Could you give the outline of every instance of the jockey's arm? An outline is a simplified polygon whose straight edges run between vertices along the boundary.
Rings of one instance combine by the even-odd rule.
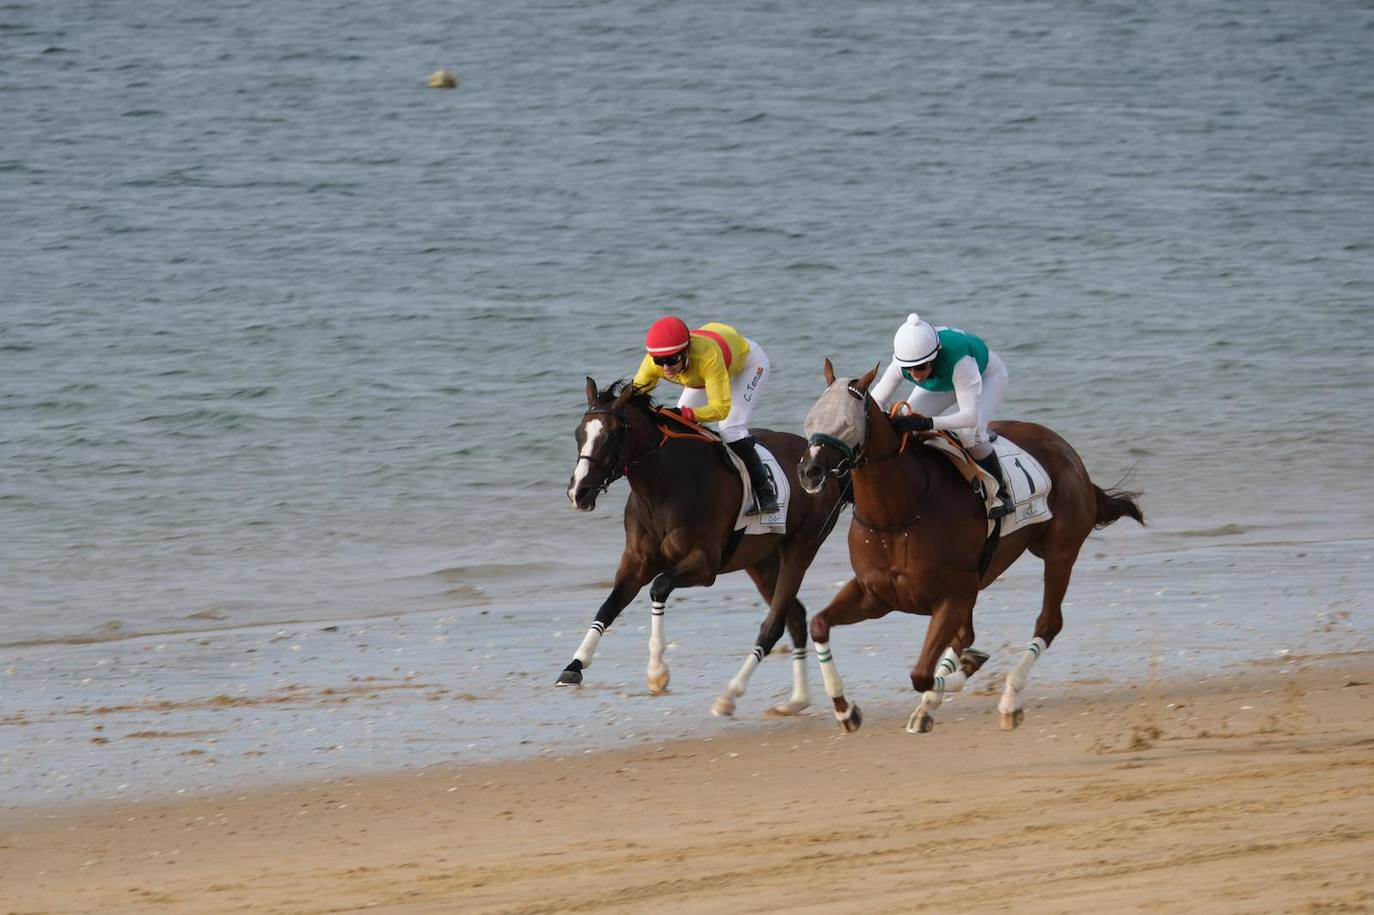
[[[956,363],[952,375],[958,409],[956,412],[943,414],[933,418],[933,428],[937,430],[952,430],[976,427],[978,422],[980,401],[982,390],[982,377],[975,359],[970,356],[965,356]]]
[[[732,405],[729,372],[717,347],[711,345],[702,356],[694,355],[697,360],[696,368],[702,378],[708,401],[706,405],[695,410],[695,418],[697,422],[716,422],[724,419],[729,415]]]
[[[901,366],[893,359],[876,384],[870,387],[869,392],[880,408],[885,412],[889,409],[890,403],[903,381]]]
[[[661,370],[655,364],[651,355],[646,354],[633,379],[633,385],[640,390],[645,392],[652,391],[662,378]]]

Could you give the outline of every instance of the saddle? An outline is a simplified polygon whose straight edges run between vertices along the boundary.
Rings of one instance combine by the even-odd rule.
[[[1001,519],[1001,534],[1005,535],[1021,527],[1048,520],[1053,516],[1047,503],[1051,484],[1049,475],[1035,458],[1006,437],[991,433],[992,444],[1001,463],[1015,511]],[[916,433],[921,444],[934,448],[947,456],[958,471],[981,494],[988,507],[997,502],[999,482],[978,465],[957,437],[951,433],[942,430]],[[909,432],[904,438],[901,448],[906,448]]]
[[[716,444],[715,451],[727,468],[738,474],[742,482],[743,499],[734,526],[735,531],[747,534],[785,533],[788,501],[790,494],[790,481],[776,458],[762,443],[755,441],[755,449],[767,474],[771,477],[776,492],[779,508],[777,512],[766,515],[746,515],[745,511],[752,503],[753,493],[748,472],[743,462],[724,442],[716,432],[671,410],[659,409],[659,429],[665,443],[670,439],[684,439],[705,441]]]

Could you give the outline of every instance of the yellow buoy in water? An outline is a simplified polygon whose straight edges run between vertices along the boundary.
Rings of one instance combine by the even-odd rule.
[[[458,81],[454,73],[446,69],[440,69],[431,74],[428,79],[428,87],[433,88],[453,89],[457,87]]]

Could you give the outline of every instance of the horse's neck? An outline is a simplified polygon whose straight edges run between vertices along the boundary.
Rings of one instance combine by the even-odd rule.
[[[866,520],[879,525],[896,524],[912,517],[922,506],[926,498],[930,475],[920,461],[911,459],[904,455],[890,454],[876,459],[871,458],[855,468],[852,474],[855,508]]]
[[[925,461],[927,456],[919,452],[913,455],[899,453],[901,439],[891,428],[882,412],[871,406],[869,419],[868,456],[853,472],[853,488],[856,510],[871,523],[881,526],[899,524],[910,519],[926,507],[931,476]],[[909,449],[919,447],[913,439],[908,444]]]
[[[642,499],[656,505],[678,502],[700,505],[704,490],[717,486],[724,469],[714,451],[721,446],[717,444],[689,440],[671,439],[661,445],[655,440],[640,452],[636,444],[638,456],[632,460],[625,474],[632,489]]]

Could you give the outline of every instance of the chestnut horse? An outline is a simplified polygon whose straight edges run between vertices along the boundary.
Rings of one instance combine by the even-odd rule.
[[[958,691],[988,657],[974,648],[973,610],[977,596],[1027,550],[1045,561],[1043,600],[1033,639],[1009,675],[999,705],[1003,729],[1015,728],[1023,717],[1021,694],[1031,667],[1063,628],[1061,606],[1079,550],[1090,533],[1125,516],[1145,523],[1134,493],[1102,490],[1092,482],[1081,460],[1069,443],[1046,427],[1026,422],[995,422],[990,427],[1033,456],[1050,476],[1050,520],[1017,529],[1000,539],[990,557],[981,557],[990,536],[984,502],[944,453],[912,442],[907,446],[868,391],[878,367],[858,379],[836,378],[828,358],[823,366],[828,388],[807,417],[808,447],[799,467],[800,484],[810,492],[828,487],[827,477],[851,475],[855,510],[849,534],[850,556],[855,575],[809,624],[826,688],[842,730],[856,731],[862,722],[859,708],[847,699],[829,647],[831,627],[882,617],[895,609],[931,617],[922,648],[911,673],[911,683],[924,697],[906,727],[911,733],[929,731],[945,693]]]
[[[778,641],[785,625],[793,642],[793,691],[789,701],[769,711],[792,716],[810,705],[806,676],[806,610],[797,597],[803,576],[835,522],[843,486],[838,480],[822,481],[809,497],[799,492],[794,472],[806,442],[794,434],[756,430],[756,437],[768,447],[792,482],[792,495],[786,507],[786,532],[740,535],[734,529],[745,493],[743,481],[717,438],[699,427],[689,436],[683,419],[656,407],[648,395],[621,381],[600,392],[591,377],[586,384],[587,409],[576,430],[578,455],[567,493],[576,511],[593,511],[599,494],[624,475],[631,487],[624,514],[626,538],[611,590],[574,657],[559,677],[559,685],[580,684],[600,639],[621,612],[650,580],[651,624],[647,678],[650,691],[657,695],[667,688],[669,673],[664,661],[664,611],[669,594],[678,587],[710,586],[720,574],[745,569],[770,607],[751,653],[712,709],[718,715],[732,715],[753,671]]]

